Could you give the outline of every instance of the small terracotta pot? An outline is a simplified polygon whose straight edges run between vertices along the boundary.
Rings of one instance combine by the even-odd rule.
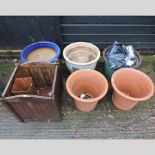
[[[22,78],[15,78],[11,91],[11,92],[13,95],[28,94],[36,94],[36,88],[33,81],[32,77],[26,77]]]
[[[149,99],[154,93],[154,85],[151,79],[144,73],[136,69],[128,68],[124,68],[117,70],[112,76],[111,81],[113,89],[112,101],[117,108],[121,110],[129,110],[133,108],[139,101],[143,101]]]
[[[85,69],[81,70],[78,70],[71,74],[67,80],[66,85],[67,90],[71,97],[73,97],[75,102],[76,107],[80,110],[85,112],[89,112],[93,110],[96,106],[98,101],[103,98],[106,94],[108,90],[108,83],[106,79],[102,74],[97,71],[89,69]],[[83,99],[79,97],[82,93],[87,93],[94,97],[90,99]]]

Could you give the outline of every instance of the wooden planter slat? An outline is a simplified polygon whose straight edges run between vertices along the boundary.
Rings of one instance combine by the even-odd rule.
[[[2,95],[4,104],[6,104],[16,115],[21,121],[34,121],[39,120],[37,121],[46,120],[56,120],[54,121],[60,120],[60,108],[61,96],[63,87],[61,74],[59,64],[42,63],[36,64],[32,63],[28,63],[26,64],[22,64],[16,67],[12,74],[8,83]],[[24,78],[26,77],[32,77],[35,86],[37,90],[37,94],[27,94],[13,95],[11,92],[12,87],[15,80],[15,78]]]

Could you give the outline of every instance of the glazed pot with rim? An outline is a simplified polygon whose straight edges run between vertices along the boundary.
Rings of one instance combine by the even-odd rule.
[[[104,73],[106,77],[110,80],[112,76],[112,75],[116,70],[110,68],[110,66],[106,56],[107,53],[112,46],[110,46],[106,47],[103,51],[104,65]],[[135,51],[135,54],[137,61],[135,65],[129,68],[137,68],[141,65],[142,61],[142,59],[139,53],[140,52]]]
[[[117,70],[112,76],[111,81],[113,89],[113,93],[112,98],[113,103],[118,109],[123,110],[129,110],[135,107],[139,101],[143,101],[147,100],[153,96],[154,94],[154,85],[152,81],[149,76],[148,76],[144,73],[136,69],[128,68],[124,68]]]
[[[94,45],[90,43],[86,42],[74,42],[76,43],[72,43],[65,47],[63,51],[63,56],[65,60],[66,65],[68,69],[71,73],[77,70],[84,69],[95,69],[97,64],[97,62],[100,57],[100,51],[97,46]]]
[[[27,63],[31,61],[27,61],[29,60],[27,59],[29,54],[31,53],[35,50],[45,48],[53,49],[56,53],[50,58],[48,60],[44,60],[46,62],[50,63],[55,62],[58,58],[59,60],[60,53],[61,55],[61,50],[59,46],[56,43],[48,41],[39,41],[28,45],[22,49],[21,53],[20,58],[23,63]],[[39,61],[38,56],[35,55],[35,57],[38,59],[34,62],[40,62],[40,60]],[[45,54],[44,55],[48,54],[43,50],[42,50]],[[41,62],[42,61],[43,61],[42,59]]]
[[[99,72],[94,70],[89,69],[85,69],[83,70],[79,70],[72,73],[68,78],[66,84],[66,88],[69,94],[74,100],[76,107],[80,110],[84,112],[89,112],[95,109],[96,106],[99,100],[103,98],[106,94],[108,90],[108,83],[105,77]],[[87,99],[80,98],[80,97],[81,94],[88,94],[93,98]]]

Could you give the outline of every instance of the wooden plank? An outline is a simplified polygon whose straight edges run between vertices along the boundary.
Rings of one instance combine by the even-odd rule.
[[[20,54],[20,52],[7,50],[3,51],[4,50],[0,50],[0,55],[3,56],[8,55],[12,56],[16,56]]]
[[[3,18],[4,20],[4,22],[5,26],[6,26],[11,38],[11,42],[12,41],[10,45],[11,47],[11,44],[15,46],[16,47],[18,47],[18,44],[22,44],[22,40],[20,38],[20,32],[17,27],[14,19],[12,16],[7,16]]]
[[[42,67],[42,73],[46,82],[46,85],[49,86],[53,83],[53,76],[52,79],[50,76],[49,78],[48,72],[48,68],[44,67]]]
[[[4,16],[0,18],[0,48],[7,49],[16,48],[21,49],[27,45],[33,42],[41,40],[46,40],[53,41],[57,43],[61,46],[62,41],[66,42],[70,42],[82,40],[93,42],[111,42],[116,39],[125,42],[136,42],[138,48],[139,46],[139,42],[148,42],[148,44],[144,44],[146,49],[148,47],[149,49],[154,48],[155,45],[151,43],[154,42],[154,36],[149,36],[155,33],[154,29],[155,25],[155,16],[60,16],[62,17],[56,16],[28,16],[30,17],[24,16]],[[132,36],[127,36],[126,38],[117,36],[109,36],[106,41],[105,35],[101,40],[100,36],[96,38],[94,35],[91,36],[91,34],[130,34]],[[59,34],[69,34],[73,36],[65,36],[70,39],[65,40],[64,37]],[[87,34],[89,38],[81,36],[74,36],[74,34]],[[144,34],[147,36],[134,36],[137,34]],[[153,46],[149,47],[149,45],[153,45]],[[74,39],[69,38],[71,37]],[[61,24],[61,29],[60,27]]]
[[[50,85],[51,83],[53,86],[53,82],[55,71],[55,66],[52,66],[49,68],[44,69],[46,70],[46,76],[48,77],[48,81]]]
[[[36,84],[36,86],[42,86],[47,85],[45,86],[50,86],[52,85],[55,72],[55,65],[54,65],[50,63],[43,63],[45,64],[39,63],[24,63],[26,64],[22,64],[23,71],[24,69],[28,69],[30,74],[33,78]]]
[[[54,75],[53,85],[52,89],[52,93],[55,98],[55,102],[58,104],[56,104],[58,109],[60,110],[61,108],[62,103],[61,105],[57,103],[61,103],[62,97],[63,86],[62,73],[64,72],[61,72],[60,68],[61,67],[57,65],[55,68]]]
[[[12,38],[4,21],[4,16],[1,16],[0,19],[0,27],[1,31],[0,36],[0,40],[4,41],[3,42],[3,44],[0,44],[1,49],[2,47],[6,49],[7,48],[9,48],[11,43],[12,43]]]
[[[45,40],[54,42],[60,46],[61,48],[61,37],[60,32],[61,34],[60,29],[60,21],[59,16],[39,16],[35,17],[35,18],[38,23],[40,27],[40,29],[42,33],[44,36],[44,38]]]
[[[50,16],[46,16],[42,17],[43,16],[38,16],[37,15],[36,20],[38,23],[40,27],[41,31],[44,36],[45,40],[50,41],[54,41],[55,39],[55,30],[54,23],[51,23],[51,19],[52,21],[54,17]]]
[[[6,16],[4,17],[0,17],[0,48],[7,49],[21,49],[25,47],[25,46],[29,44],[37,41],[46,40],[53,41],[59,44],[61,44],[60,37],[60,26],[58,16],[50,16],[46,17],[36,16]]]
[[[38,68],[38,76],[39,80],[43,83],[44,86],[48,86],[48,83],[46,79],[45,80],[45,75],[43,75],[43,66],[42,68]]]
[[[22,48],[26,47],[25,46],[32,42],[31,34],[29,29],[28,28],[27,21],[26,23],[25,17],[21,16],[13,16],[13,18],[16,24],[18,30],[20,34],[18,37],[22,40],[22,43],[17,46]]]
[[[122,43],[125,45],[134,45],[132,46],[136,49],[139,49],[141,53],[142,51],[143,53],[144,54],[148,54],[146,53],[150,54],[149,53],[154,53],[155,46],[155,42],[138,42],[140,43],[132,42],[123,42],[125,41],[121,42]],[[92,43],[98,47],[98,48],[102,50],[108,46],[112,45],[113,43],[113,41],[109,42],[90,42]],[[63,47],[65,47],[71,43],[73,42],[64,42]],[[149,52],[148,50],[152,50],[154,51],[150,52],[152,51]],[[144,50],[145,48],[145,52]]]
[[[62,32],[60,33],[65,34],[155,34],[155,25],[153,26],[113,26],[115,25],[111,26],[104,25],[98,26],[97,24],[93,26],[92,26],[88,24],[82,25],[83,26],[79,25],[75,24],[77,25],[71,26],[69,26],[65,25],[61,26]]]
[[[6,35],[3,24],[2,23],[2,22],[0,22],[0,42],[0,46],[4,47],[6,44],[6,38],[2,37]],[[2,17],[0,17],[0,21],[1,21],[2,21]]]
[[[31,77],[31,75],[28,69],[27,68],[23,68],[20,66],[19,65],[19,69],[16,75],[16,77],[20,78],[25,77]]]
[[[30,121],[37,120],[46,120],[47,118],[52,119],[52,117],[54,117],[53,119],[56,118],[52,115],[54,115],[54,111],[53,113],[54,108],[53,104],[50,104],[50,100],[46,100],[42,99],[42,100],[35,98],[17,98],[19,99],[15,99],[7,100],[8,105],[12,107],[11,108],[23,119],[21,120],[32,120]],[[33,99],[33,103],[32,101]]]
[[[42,41],[40,40],[45,40],[43,34],[42,35],[40,27],[36,20],[36,17],[34,16],[26,16],[25,19],[27,23],[28,28],[31,34],[30,36],[31,38],[31,42]]]
[[[155,42],[155,35],[139,35],[137,34],[133,35],[125,34],[121,35],[119,34],[113,35],[115,34],[108,35],[110,34],[101,35],[103,34],[99,35],[94,34],[96,35],[89,34],[91,35],[86,34],[88,35],[80,35],[76,34],[78,35],[62,35],[62,38],[64,42],[75,42],[80,41],[95,42],[93,41],[98,42],[111,42],[116,40],[120,42],[133,42],[137,43],[142,42]]]
[[[61,16],[61,23],[64,24],[74,24],[72,23],[77,24],[111,24],[109,23],[114,24],[141,24],[148,25],[152,24],[150,25],[155,25],[155,17],[153,16]]]
[[[58,44],[60,47],[61,50],[62,46],[62,41],[61,34],[61,30],[60,23],[61,25],[61,20],[59,16],[54,16],[49,20],[51,24],[52,26],[53,24],[53,30],[50,32],[53,34],[53,38],[54,42]]]

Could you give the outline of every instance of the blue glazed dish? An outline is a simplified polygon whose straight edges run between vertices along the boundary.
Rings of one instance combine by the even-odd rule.
[[[60,47],[55,43],[47,41],[38,41],[40,42],[36,42],[29,45],[24,48],[21,52],[20,58],[23,63],[29,62],[27,60],[28,53],[29,54],[32,50],[43,47],[48,47],[54,49],[56,52],[56,54],[47,61],[50,63],[51,63],[55,61],[57,59],[58,59],[61,53]]]

